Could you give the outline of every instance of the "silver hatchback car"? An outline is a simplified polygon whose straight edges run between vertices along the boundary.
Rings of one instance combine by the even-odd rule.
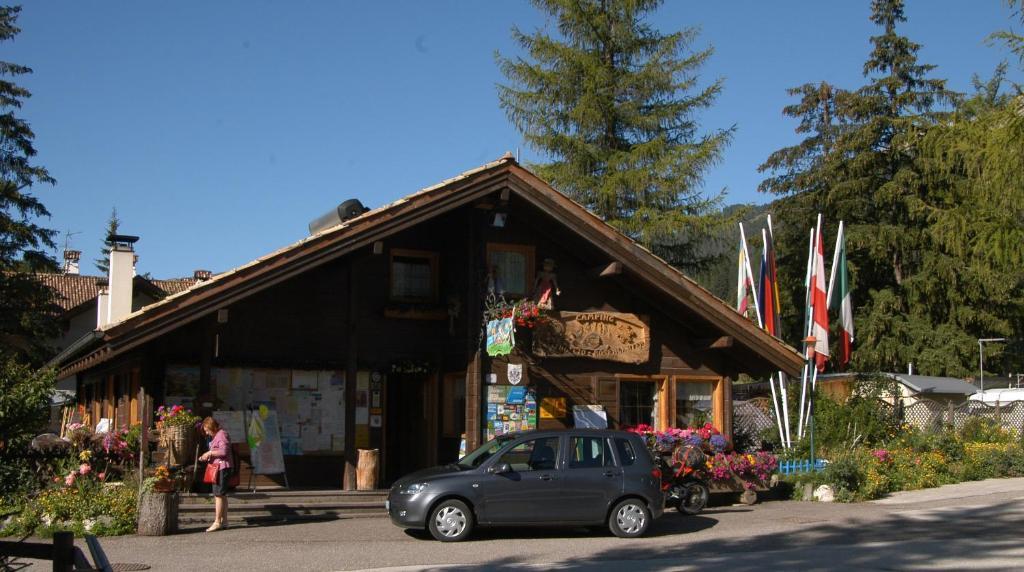
[[[640,537],[663,512],[664,498],[661,488],[661,472],[640,436],[631,433],[609,430],[571,429],[554,431],[536,431],[503,435],[486,443],[455,463],[419,471],[397,481],[390,490],[387,505],[388,513],[393,523],[401,527],[427,529],[439,541],[459,541],[469,536],[475,526],[530,525],[557,526],[606,526],[616,537]]]

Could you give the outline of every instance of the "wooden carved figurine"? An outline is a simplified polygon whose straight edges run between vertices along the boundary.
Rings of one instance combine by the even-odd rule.
[[[549,310],[554,310],[553,300],[554,296],[561,294],[557,281],[557,276],[555,272],[555,261],[549,257],[543,260],[543,268],[538,274],[535,282],[533,300],[540,309]]]

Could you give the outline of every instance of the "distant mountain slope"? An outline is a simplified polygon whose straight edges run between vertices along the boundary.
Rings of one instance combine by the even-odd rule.
[[[735,299],[737,254],[739,242],[739,229],[738,224],[722,232],[719,236],[708,241],[705,246],[707,254],[718,254],[722,258],[705,272],[694,274],[692,277],[715,295],[731,303]],[[771,211],[772,204],[756,205],[736,204],[728,206],[724,209],[727,214],[732,214],[741,209],[746,211],[742,219],[748,242],[748,250],[751,257],[751,266],[756,278],[759,267],[759,260],[762,246],[761,229],[766,227],[768,215]]]

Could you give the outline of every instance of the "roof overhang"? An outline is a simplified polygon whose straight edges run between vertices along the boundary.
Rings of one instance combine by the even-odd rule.
[[[352,252],[505,188],[526,199],[591,242],[600,246],[629,271],[689,309],[705,317],[709,323],[765,359],[774,368],[796,376],[802,368],[805,360],[796,350],[757,327],[698,284],[579,205],[507,157],[487,164],[326,230],[149,306],[107,327],[102,333],[102,346],[87,355],[67,355],[61,362],[61,375],[65,376],[94,366],[238,301]]]

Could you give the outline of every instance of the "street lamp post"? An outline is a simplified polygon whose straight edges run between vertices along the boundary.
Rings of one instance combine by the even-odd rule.
[[[980,384],[980,389],[983,395],[984,391],[984,375],[983,344],[989,342],[1003,342],[1007,340],[1004,338],[982,338],[978,339],[979,349],[979,362]]]

